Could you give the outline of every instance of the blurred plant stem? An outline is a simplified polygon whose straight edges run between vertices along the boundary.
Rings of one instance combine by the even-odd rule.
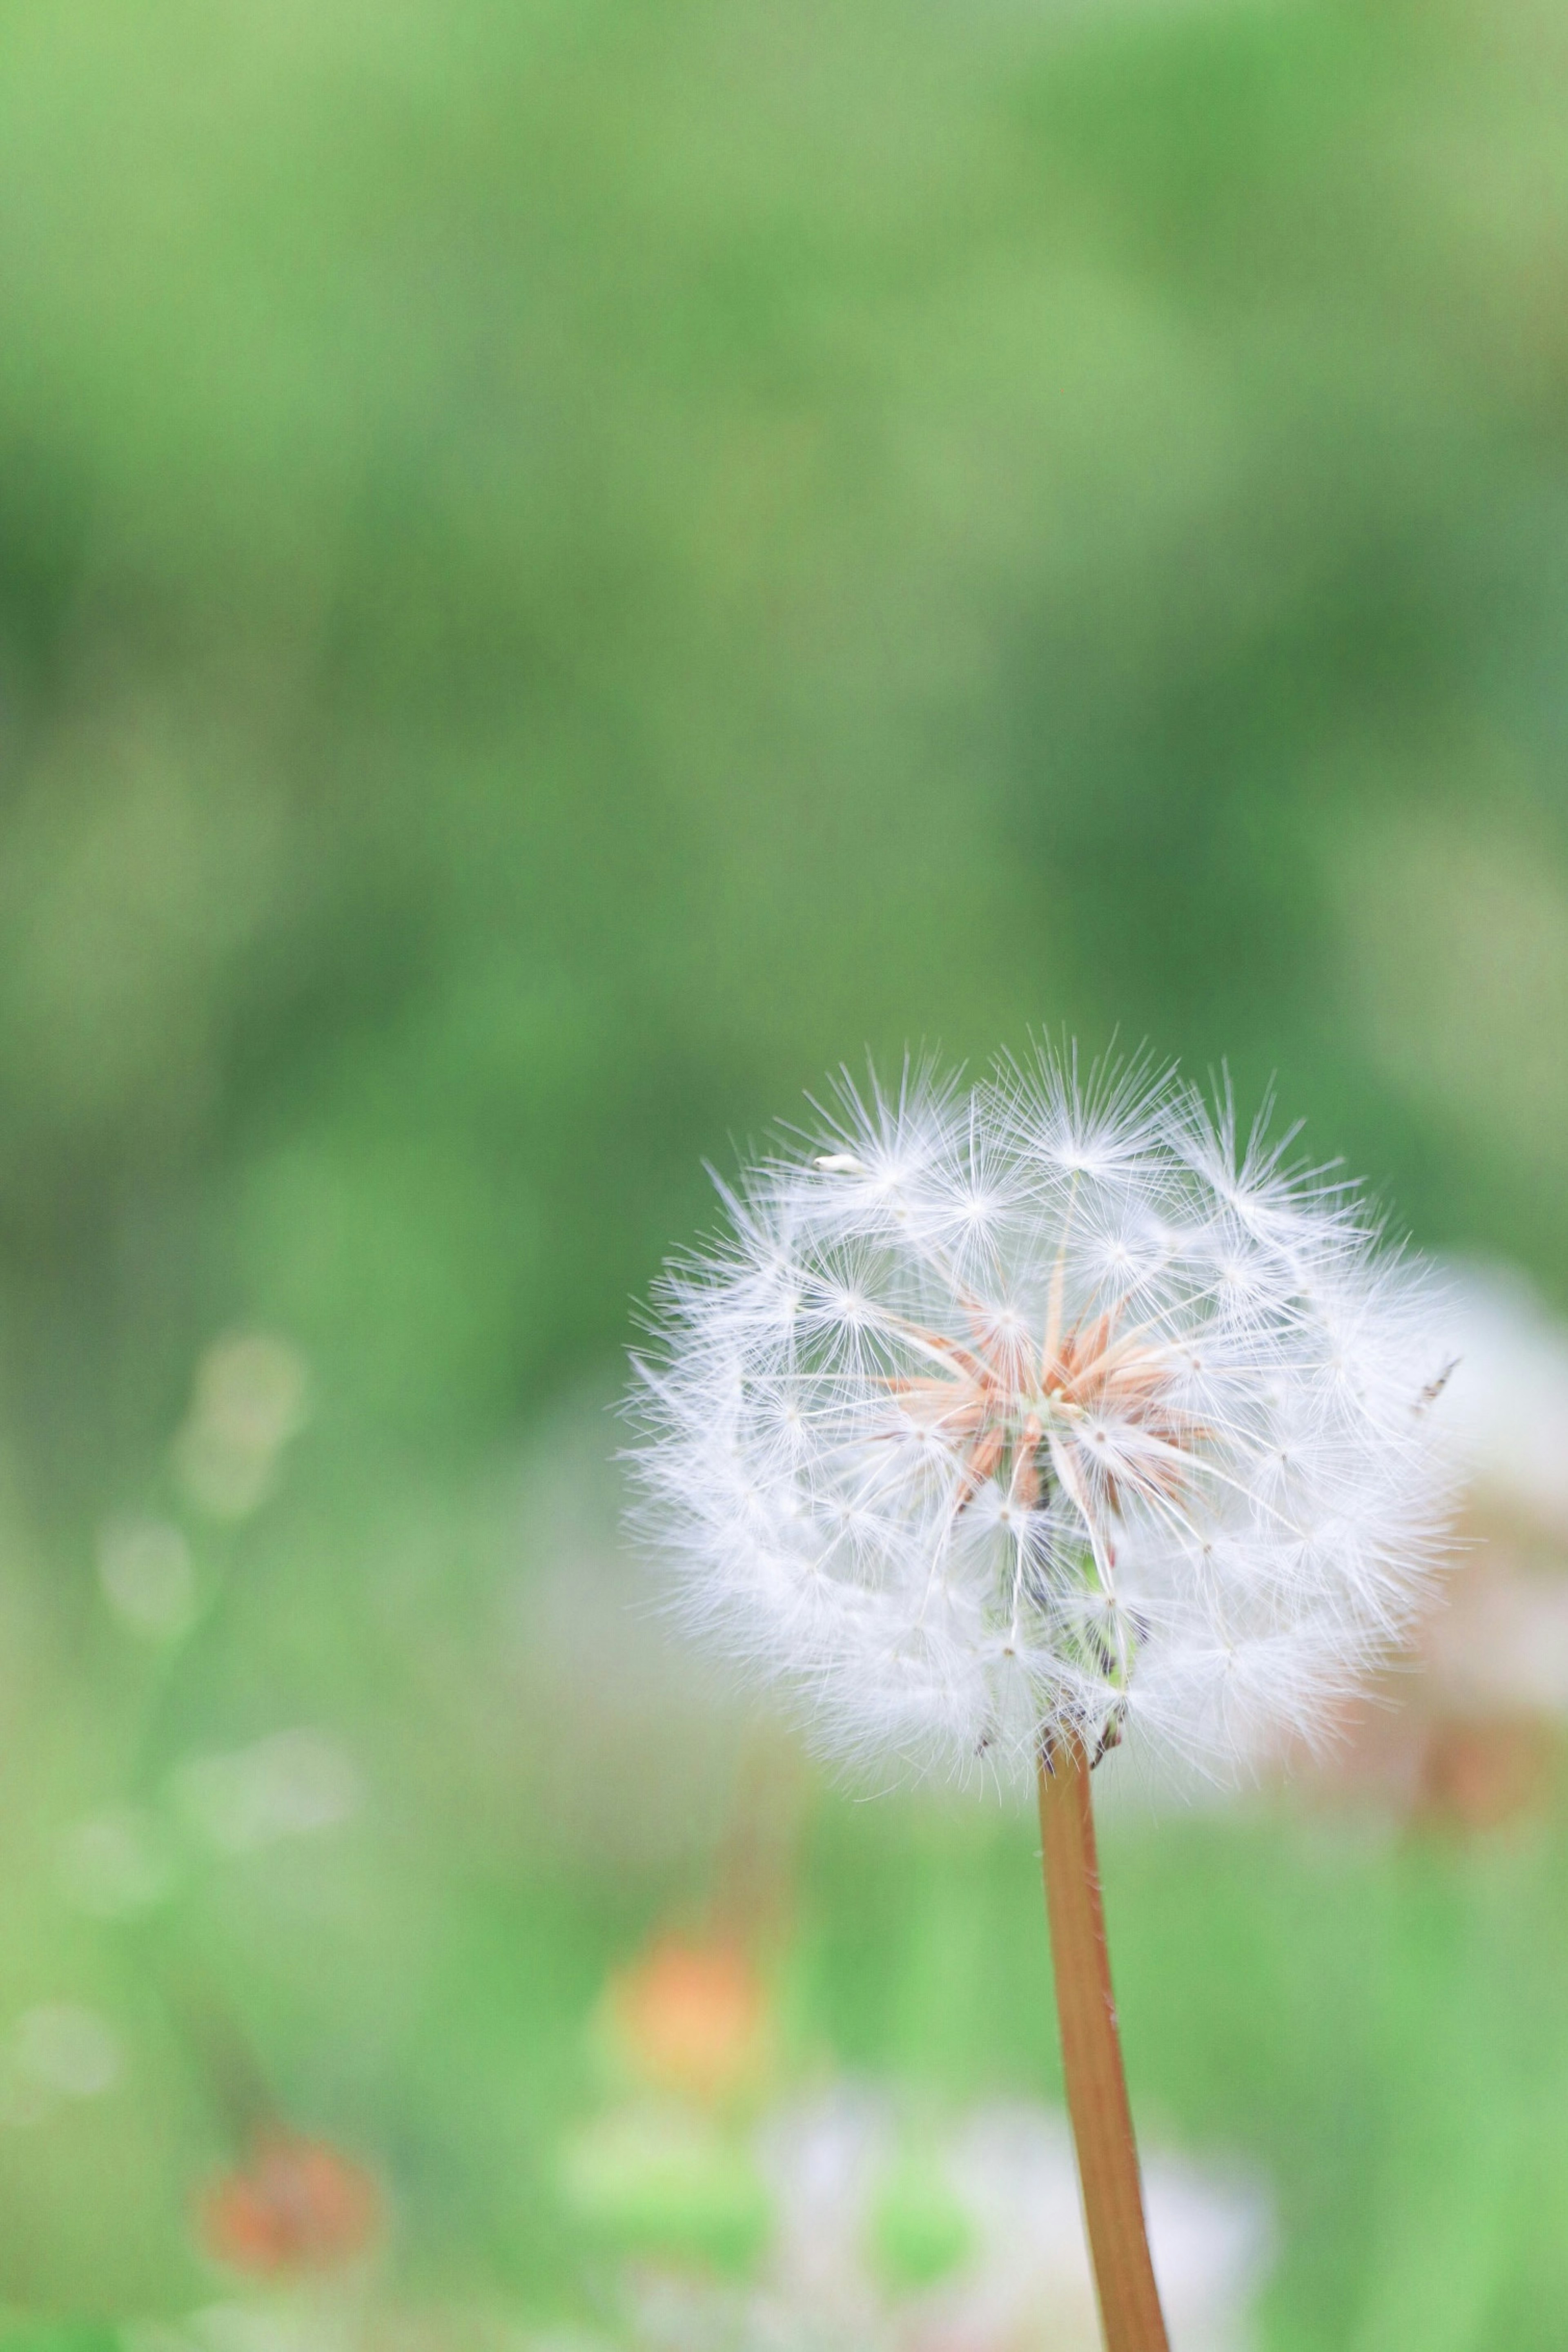
[[[1083,2208],[1107,2352],[1169,2352],[1149,2251],[1136,2148],[1123,2064],[1106,1947],[1091,1792],[1091,1764],[1077,1737],[1041,1752],[1039,1779],[1043,1869],[1067,2099],[1076,2150]]]

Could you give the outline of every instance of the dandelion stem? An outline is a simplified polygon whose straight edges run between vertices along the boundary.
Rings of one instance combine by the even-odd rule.
[[[1041,1750],[1039,1780],[1043,1869],[1068,2106],[1074,2137],[1088,2239],[1095,2274],[1106,2352],[1169,2352],[1150,2257],[1136,2151],[1110,1978],[1091,1796],[1090,1766],[1082,1739],[1073,1733]]]

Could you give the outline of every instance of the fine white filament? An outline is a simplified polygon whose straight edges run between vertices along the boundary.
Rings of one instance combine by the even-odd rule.
[[[1410,1259],[1386,1251],[1352,1189],[1291,1168],[1260,1129],[1239,1138],[1233,1108],[1141,1066],[1080,1076],[1074,1058],[1046,1052],[969,1087],[908,1070],[895,1093],[842,1083],[814,1139],[722,1191],[728,1230],[710,1251],[669,1268],[657,1295],[653,1347],[637,1365],[641,1519],[674,1560],[686,1614],[794,1700],[822,1750],[924,1772],[1030,1772],[1041,1743],[1075,1732],[1094,1755],[1127,1737],[1223,1773],[1289,1738],[1320,1737],[1337,1701],[1396,1643],[1423,1592],[1448,1500],[1429,1406],[1445,1376],[1429,1282]]]

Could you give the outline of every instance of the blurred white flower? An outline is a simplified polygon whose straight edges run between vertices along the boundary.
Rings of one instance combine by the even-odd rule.
[[[755,2157],[768,2195],[772,2224],[768,2253],[755,2284],[725,2287],[682,2269],[644,2263],[632,2273],[632,2343],[682,2352],[709,2345],[742,2352],[1097,2352],[1102,2339],[1066,2118],[1027,2102],[984,2106],[914,2139],[899,2104],[870,2087],[841,2083],[763,2117]],[[1155,2154],[1144,2172],[1153,2249],[1175,2352],[1241,2352],[1274,2241],[1269,2200],[1259,2186]],[[888,2240],[914,2228],[936,2249],[936,2275],[921,2283],[890,2268]],[[915,2210],[908,2210],[909,2157],[916,2145],[921,2158]]]
[[[810,2101],[787,2106],[766,2119],[760,2137],[760,2161],[774,2200],[777,2229],[768,2278],[771,2297],[786,2310],[810,2314],[817,2326],[852,2339],[871,2340],[878,2328],[884,2290],[872,2259],[873,2205],[877,2184],[893,2162],[895,2119],[885,2101],[858,2085],[840,2084]]]
[[[286,1339],[264,1333],[236,1333],[220,1339],[206,1350],[198,1366],[192,1408],[174,1443],[175,1467],[189,1501],[213,1517],[235,1520],[250,1515],[270,1492],[283,1448],[305,1423],[308,1405],[308,1380],[303,1358]]]
[[[148,1639],[172,1642],[187,1630],[195,1609],[195,1577],[188,1544],[179,1528],[162,1520],[131,1518],[110,1522],[100,1533],[98,1559],[99,1581],[106,1599],[129,1629]]]
[[[25,2125],[39,2121],[60,2098],[87,2101],[113,2089],[122,2072],[120,2043],[111,2026],[95,2011],[74,2003],[46,2003],[28,2010],[18,2019],[0,2053],[0,2124]]]
[[[61,1884],[68,1899],[84,1912],[105,1919],[127,1916],[151,1908],[169,1892],[173,1873],[165,1838],[154,1818],[138,1808],[120,1806],[77,1823],[63,1843],[60,1863]]]
[[[1064,2118],[1021,2104],[983,2109],[967,2122],[951,2151],[951,2177],[977,2237],[977,2253],[954,2280],[932,2292],[911,2342],[1007,2347],[1050,2341],[1053,2352],[1078,2344],[1093,2352],[1101,2338],[1071,2141]],[[1270,2251],[1271,2227],[1267,2201],[1257,2187],[1218,2179],[1161,2154],[1145,2167],[1144,2180],[1152,2252],[1175,2352],[1228,2352],[1244,2339],[1249,2311]]]
[[[339,1826],[353,1817],[362,1801],[360,1777],[352,1761],[337,1744],[317,1731],[300,1727],[271,1735],[241,1750],[195,1757],[180,1768],[173,1783],[176,1800],[188,1821],[215,1847],[235,1853],[255,1850],[287,1837],[313,1833]]]
[[[917,1770],[1030,1770],[1042,1739],[1076,1732],[1093,1752],[1130,1732],[1216,1769],[1286,1737],[1319,1734],[1327,1707],[1406,1630],[1448,1504],[1429,1408],[1448,1369],[1427,1281],[1410,1261],[1376,1250],[1375,1225],[1348,1187],[1291,1171],[1259,1129],[1239,1139],[1228,1099],[1211,1115],[1196,1093],[1136,1068],[1091,1076],[1047,1054],[967,1090],[909,1074],[895,1097],[841,1087],[835,1112],[805,1156],[768,1161],[725,1198],[730,1231],[710,1253],[672,1268],[661,1288],[658,1346],[639,1368],[643,1522],[674,1558],[688,1615],[797,1698],[829,1752],[891,1757]]]
[[[1449,1273],[1458,1362],[1437,1408],[1438,1418],[1484,1499],[1503,1503],[1532,1519],[1560,1542],[1568,1538],[1568,1328],[1549,1311],[1525,1274],[1511,1265],[1455,1265]]]

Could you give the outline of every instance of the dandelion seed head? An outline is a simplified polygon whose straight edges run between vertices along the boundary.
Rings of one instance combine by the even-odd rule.
[[[842,1083],[801,1149],[773,1157],[723,1196],[729,1229],[710,1249],[667,1270],[634,1401],[640,1522],[672,1561],[678,1601],[697,1626],[792,1698],[824,1751],[919,1772],[1022,1776],[1044,1743],[1075,1734],[1092,1750],[1124,1738],[1222,1774],[1282,1740],[1320,1737],[1335,1703],[1406,1632],[1437,1560],[1449,1492],[1430,1402],[1447,1366],[1436,1288],[1416,1260],[1385,1248],[1363,1201],[1337,1178],[1295,1169],[1262,1124],[1243,1134],[1228,1092],[1216,1104],[1140,1065],[1081,1074],[1074,1058],[1045,1051],[966,1087],[907,1070],[897,1091]]]

